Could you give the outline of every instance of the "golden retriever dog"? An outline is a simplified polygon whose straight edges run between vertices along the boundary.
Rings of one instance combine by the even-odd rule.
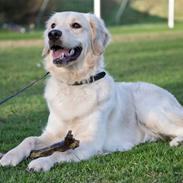
[[[57,163],[85,160],[95,155],[109,153],[116,151],[126,151],[141,143],[153,141],[163,137],[170,137],[170,146],[178,146],[183,140],[183,109],[174,96],[167,91],[155,85],[142,82],[132,83],[118,82],[114,82],[113,78],[105,71],[104,64],[103,53],[110,39],[109,34],[102,20],[91,14],[72,12],[55,13],[48,21],[46,30],[44,35],[45,39],[43,54],[45,57],[45,69],[50,72],[50,77],[47,82],[45,92],[45,96],[48,106],[50,112],[47,124],[41,136],[29,137],[25,139],[18,146],[6,153],[0,161],[0,166],[15,166],[25,158],[28,157],[31,151],[50,145],[59,141],[64,138],[68,131],[72,130],[74,137],[80,141],[80,145],[78,148],[64,152],[56,152],[49,156],[36,159],[31,161],[28,166],[28,169],[34,171],[47,171]]]

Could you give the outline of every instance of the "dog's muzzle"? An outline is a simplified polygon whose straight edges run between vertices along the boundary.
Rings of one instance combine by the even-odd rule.
[[[62,32],[59,30],[52,30],[48,33],[49,43],[49,44],[51,52],[53,59],[53,63],[57,65],[58,66],[63,66],[67,65],[73,61],[76,61],[80,55],[82,51],[82,47],[80,46],[78,46],[71,48],[64,47],[62,41],[61,42]]]

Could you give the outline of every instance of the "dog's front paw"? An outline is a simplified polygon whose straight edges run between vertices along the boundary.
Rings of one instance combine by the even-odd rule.
[[[10,151],[3,156],[0,160],[0,165],[3,166],[15,166],[22,161],[24,157],[23,157],[19,151],[15,149],[14,149]]]
[[[50,170],[52,166],[52,165],[47,158],[48,157],[44,157],[42,158],[36,159],[30,162],[28,166],[28,169],[27,170],[31,172],[38,172],[43,171],[45,172]]]

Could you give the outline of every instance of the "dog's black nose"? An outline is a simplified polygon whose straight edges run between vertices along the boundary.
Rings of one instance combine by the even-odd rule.
[[[62,32],[59,30],[51,30],[48,34],[49,41],[50,40],[55,41],[59,39],[62,35]]]

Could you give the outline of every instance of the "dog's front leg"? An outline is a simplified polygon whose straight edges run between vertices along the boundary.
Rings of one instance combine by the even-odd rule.
[[[77,160],[77,157],[73,154],[71,153],[67,154],[69,153],[60,152],[56,152],[51,155],[47,157],[42,157],[31,161],[28,166],[28,171],[35,172],[45,171],[49,171],[54,165],[54,164],[62,162],[68,162],[75,161],[73,162],[79,161],[79,157]]]
[[[81,160],[85,160],[88,159],[94,155],[95,155],[100,151],[97,151],[91,148],[88,148],[91,145],[87,144],[87,148],[84,148],[82,147],[84,146],[79,147],[79,148],[74,150],[70,150],[66,152],[56,152],[51,155],[47,157],[42,157],[31,161],[28,166],[28,170],[31,171],[37,171],[35,172],[44,171],[48,171],[55,165],[53,164],[64,162],[77,162]]]
[[[44,147],[45,145],[46,140],[45,137],[41,136],[39,137],[29,137],[23,140],[19,145],[8,152],[1,158],[0,163],[1,166],[15,166],[19,163],[24,159],[28,157],[31,151],[37,149],[41,147]]]

